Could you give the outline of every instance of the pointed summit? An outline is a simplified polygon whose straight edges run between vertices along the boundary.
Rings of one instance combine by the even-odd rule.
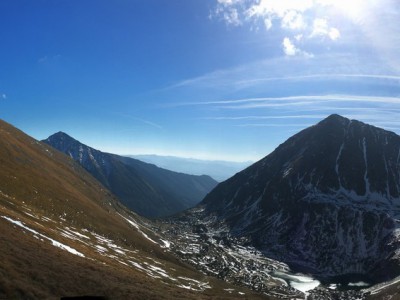
[[[351,120],[340,115],[336,114],[332,114],[330,115],[318,123],[317,126],[320,125],[339,126],[344,126],[349,125],[347,124],[351,122]]]
[[[349,121],[349,119],[338,114],[332,114],[330,115],[323,120],[327,120],[334,121],[342,122]]]
[[[48,144],[62,152],[63,152],[73,158],[74,156],[74,150],[76,147],[83,146],[87,148],[89,148],[87,146],[82,144],[77,140],[73,138],[69,135],[61,131],[58,132],[48,137],[48,138],[42,141]]]
[[[47,138],[49,139],[53,139],[66,138],[75,140],[71,137],[71,136],[64,132],[62,131],[58,131],[60,132],[55,133]]]

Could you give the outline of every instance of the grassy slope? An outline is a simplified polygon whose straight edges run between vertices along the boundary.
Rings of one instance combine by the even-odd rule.
[[[106,296],[112,299],[162,299],[223,298],[230,299],[243,296],[228,294],[224,289],[233,288],[228,284],[205,276],[180,262],[165,250],[147,239],[118,214],[129,216],[139,222],[145,222],[124,208],[90,175],[68,157],[33,139],[4,122],[0,122],[0,298],[47,299],[55,299],[62,296],[85,295],[95,295]],[[85,259],[54,246],[49,242],[9,222],[1,216],[5,216],[21,222],[36,231],[71,247],[84,254]],[[147,267],[152,262],[166,270],[175,279],[153,276],[128,264],[131,259]],[[212,288],[197,292],[178,287],[180,276],[188,277],[208,283]],[[108,246],[107,252],[113,255],[103,255],[95,248],[99,241],[95,239],[95,234],[106,237],[125,251],[121,255]],[[87,235],[89,240],[82,241],[71,239],[59,234],[67,227]],[[244,289],[233,287],[246,293],[245,298],[257,299],[262,297]]]

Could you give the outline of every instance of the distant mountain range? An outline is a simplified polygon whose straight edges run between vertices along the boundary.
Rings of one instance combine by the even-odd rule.
[[[336,115],[332,115],[317,124],[304,130],[290,138],[269,155],[216,187],[202,202],[196,210],[204,209],[205,220],[215,228],[228,227],[230,234],[247,241],[261,250],[267,256],[287,263],[296,270],[313,274],[323,279],[352,274],[362,275],[375,282],[392,278],[400,274],[400,240],[399,236],[400,204],[400,137],[394,133]]]
[[[216,186],[217,182],[210,177],[205,175],[199,176],[189,175],[171,171],[135,159],[102,152],[85,145],[62,132],[58,132],[45,140],[43,142],[66,154],[75,160],[97,179],[108,189],[115,194],[124,205],[143,216],[152,218],[168,216],[194,206],[200,202],[205,196],[209,192]]]
[[[131,155],[130,157],[138,159],[145,162],[157,165],[159,167],[178,172],[195,175],[208,175],[220,182],[225,180],[254,163],[250,161],[242,162],[210,160],[204,160],[171,156],[147,155]]]

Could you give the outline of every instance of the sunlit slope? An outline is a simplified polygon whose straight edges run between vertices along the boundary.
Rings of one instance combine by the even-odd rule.
[[[147,221],[130,212],[125,208],[89,174],[71,159],[57,151],[31,138],[3,121],[0,121],[0,292],[0,298],[35,299],[58,298],[62,296],[96,295],[116,299],[219,298],[245,297],[238,291],[258,298],[249,291],[236,288],[236,294],[229,294],[224,290],[232,287],[229,285],[201,274],[181,263],[168,253],[169,241],[165,241],[148,229]]]

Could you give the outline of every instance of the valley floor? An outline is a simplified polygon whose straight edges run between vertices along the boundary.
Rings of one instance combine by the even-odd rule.
[[[339,299],[345,300],[350,299],[380,299],[377,295],[382,293],[389,286],[397,286],[397,282],[383,284],[365,289],[361,289],[355,286],[353,290],[338,284],[322,284],[311,276],[306,274],[295,274],[287,264],[268,258],[255,248],[249,245],[249,241],[232,237],[228,234],[228,230],[220,223],[218,231],[208,225],[213,222],[201,221],[205,219],[201,209],[194,209],[188,214],[184,214],[161,222],[152,228],[167,239],[170,246],[169,250],[182,260],[192,265],[207,275],[211,275],[238,286],[247,287],[263,295],[281,299],[316,299],[320,300]]]

